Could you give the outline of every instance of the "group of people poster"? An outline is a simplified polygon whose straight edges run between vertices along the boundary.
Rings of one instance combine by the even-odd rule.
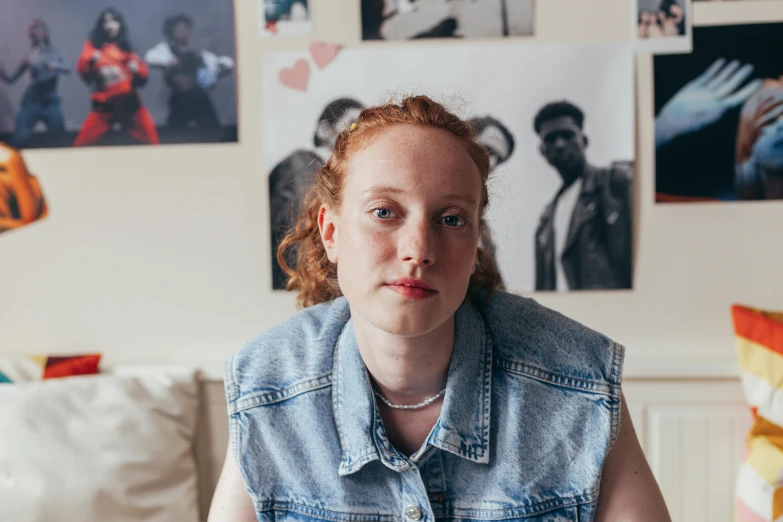
[[[360,41],[440,39],[442,44],[418,47],[414,42],[343,49],[330,65],[312,76],[303,92],[282,85],[279,73],[302,56],[298,51],[266,51],[263,60],[264,175],[269,179],[270,246],[273,288],[284,289],[287,278],[276,261],[276,246],[292,224],[303,195],[312,185],[313,175],[328,159],[338,133],[352,125],[362,108],[411,92],[426,92],[471,121],[491,160],[491,202],[480,244],[494,256],[507,288],[514,291],[631,289],[632,283],[635,105],[634,58],[640,39],[687,42],[662,47],[654,59],[655,198],[658,203],[783,199],[783,72],[775,51],[783,41],[782,23],[727,24],[691,27],[692,9],[688,0],[637,0],[634,27],[636,43],[593,44],[537,43],[525,38],[535,34],[536,1],[530,0],[360,0]],[[24,164],[20,151],[32,148],[238,141],[238,107],[235,15],[233,3],[204,0],[162,0],[115,8],[106,0],[30,0],[7,9],[0,21],[0,220],[7,230],[48,215],[41,185]],[[316,26],[313,14],[326,6],[316,0],[257,0],[263,38],[312,37]],[[470,39],[497,39],[496,43],[464,44]]]
[[[108,0],[27,0],[3,6],[3,15],[0,19],[0,140],[19,149],[25,148],[237,141],[237,108],[234,10],[232,2],[213,2],[209,0],[145,0],[118,7]]]

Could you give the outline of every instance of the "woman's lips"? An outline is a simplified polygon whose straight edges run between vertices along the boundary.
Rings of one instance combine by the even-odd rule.
[[[425,299],[433,296],[437,294],[437,291],[419,287],[393,284],[389,284],[385,286],[395,292],[405,297],[413,299]]]

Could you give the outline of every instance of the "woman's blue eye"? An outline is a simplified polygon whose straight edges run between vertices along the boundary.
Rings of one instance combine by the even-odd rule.
[[[447,226],[452,227],[460,226],[464,224],[464,220],[459,216],[455,215],[451,215],[444,218],[444,222]]]
[[[391,217],[391,213],[390,209],[384,208],[380,208],[373,211],[378,218],[385,219]]]

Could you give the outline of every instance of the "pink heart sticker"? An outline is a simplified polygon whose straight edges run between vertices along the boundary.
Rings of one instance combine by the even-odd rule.
[[[309,45],[309,50],[314,62],[319,69],[323,69],[336,58],[341,46],[337,44],[332,44],[324,42],[314,42]]]
[[[310,67],[307,61],[303,59],[298,59],[292,67],[281,69],[278,74],[278,78],[283,85],[292,89],[303,91],[306,91],[310,73]]]

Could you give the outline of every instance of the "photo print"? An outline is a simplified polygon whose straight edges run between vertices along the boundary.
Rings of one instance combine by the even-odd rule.
[[[114,8],[109,0],[25,0],[6,10],[0,20],[0,139],[18,148],[68,147],[72,146],[223,142],[237,141],[237,103],[234,11],[232,1],[212,2],[208,0],[142,0],[127,8]]]
[[[730,201],[783,199],[783,65],[777,51],[783,47],[783,22],[699,27],[694,28],[694,52],[688,55],[657,56],[654,60],[655,130],[656,160],[656,202]]]
[[[631,233],[634,133],[633,45],[629,43],[540,44],[343,50],[330,66],[312,77],[306,92],[283,86],[277,73],[303,57],[300,51],[271,51],[264,59],[264,169],[269,175],[272,276],[274,289],[284,289],[287,278],[276,263],[277,245],[302,210],[300,206],[318,171],[330,157],[337,135],[351,126],[363,108],[409,94],[424,94],[444,103],[463,118],[470,118],[491,159],[490,202],[487,215],[488,228],[482,232],[480,243],[497,261],[506,287],[512,291],[605,289],[626,289],[632,286]],[[514,67],[497,67],[497,63],[514,63]]]
[[[8,144],[0,142],[0,234],[26,225],[45,218],[48,214],[48,208],[38,180],[28,169],[21,152]]]
[[[692,47],[692,32],[691,23],[692,13],[690,0],[636,0],[636,11],[634,15],[634,32],[636,36],[637,50],[640,52],[657,54],[680,53],[690,52]]]
[[[260,3],[261,35],[265,37],[307,37],[312,35],[313,27],[310,6],[314,0],[255,0]]]
[[[534,0],[361,0],[362,40],[400,40],[434,38],[497,38],[519,36],[530,36],[534,34]]]

